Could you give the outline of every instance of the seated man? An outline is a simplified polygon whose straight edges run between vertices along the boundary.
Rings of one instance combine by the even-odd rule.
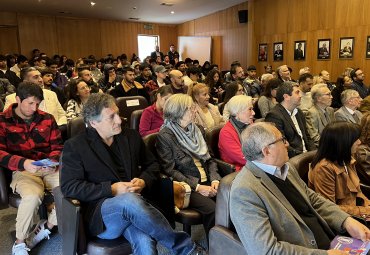
[[[266,115],[265,120],[268,122],[273,122],[280,131],[287,139],[289,143],[288,151],[289,157],[291,157],[315,149],[314,144],[307,131],[305,117],[303,113],[298,107],[300,104],[302,95],[297,84],[292,82],[285,82],[277,88],[276,97],[278,104]]]
[[[342,107],[337,110],[334,114],[336,121],[345,121],[353,123],[360,124],[361,118],[362,118],[362,114],[361,112],[357,110],[360,106],[363,99],[361,97],[358,92],[358,91],[351,89],[346,89],[348,90],[344,90],[341,94],[341,101],[343,105]]]
[[[159,175],[159,166],[154,157],[146,148],[138,132],[130,129],[121,129],[121,119],[118,114],[118,109],[112,96],[105,94],[92,94],[84,106],[83,113],[85,124],[88,126],[86,132],[67,141],[62,156],[63,169],[61,173],[61,189],[64,196],[79,199],[84,207],[83,216],[90,235],[105,239],[115,239],[122,235],[130,242],[134,254],[156,254],[156,242],[160,243],[177,254],[190,254],[194,252],[195,246],[188,235],[183,232],[175,232],[162,214],[143,198],[151,192],[151,188],[158,179]]]
[[[12,251],[12,255],[27,255],[29,250],[42,240],[49,237],[50,229],[57,224],[55,210],[53,209],[47,220],[40,221],[34,231],[30,234],[30,229],[33,225],[33,218],[37,212],[43,198],[45,188],[49,190],[59,185],[59,173],[55,168],[47,167],[42,168],[33,164],[34,161],[49,158],[53,160],[58,161],[63,146],[60,132],[53,116],[38,109],[39,104],[43,99],[43,92],[39,85],[28,82],[23,82],[18,85],[16,96],[16,103],[11,105],[7,110],[0,114],[0,166],[8,169],[14,171],[11,184],[13,191],[19,193],[22,199],[18,208],[16,223],[16,241],[13,246]]]
[[[236,177],[231,188],[230,199],[230,216],[240,239],[243,244],[248,255],[269,254],[348,254],[342,251],[329,250],[331,240],[336,235],[332,232],[347,231],[352,237],[363,240],[370,240],[370,230],[344,212],[336,205],[308,188],[298,175],[297,170],[291,167],[287,162],[289,158],[287,150],[289,144],[276,127],[269,123],[260,122],[250,126],[242,133],[242,140],[243,152],[247,160],[247,164]]]

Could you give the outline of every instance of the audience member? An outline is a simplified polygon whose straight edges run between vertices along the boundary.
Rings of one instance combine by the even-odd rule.
[[[353,237],[365,241],[370,239],[370,231],[363,225],[338,208],[338,206],[307,188],[295,169],[291,165],[287,164],[288,158],[287,148],[289,144],[277,128],[269,123],[262,122],[251,125],[242,133],[242,145],[247,164],[236,177],[230,190],[230,216],[237,233],[248,255],[271,254],[344,254],[343,251],[329,250],[330,242],[338,232],[345,231]]]
[[[13,71],[18,77],[19,79],[20,77],[20,73],[21,69],[27,67],[28,65],[28,61],[27,57],[26,57],[23,55],[19,55],[17,58],[17,63],[9,69],[11,70],[9,71]]]
[[[332,96],[330,90],[327,85],[328,84],[318,84],[313,86],[311,90],[311,94],[313,103],[313,106],[307,111],[306,116],[307,131],[317,148],[318,147],[321,134],[327,124],[335,121],[334,114],[334,109],[329,106],[332,104]]]
[[[225,95],[224,98],[223,102],[220,106],[220,113],[222,113],[223,117],[223,118],[225,122],[229,120],[229,113],[227,105],[229,101],[232,97],[236,95],[240,95],[244,94],[244,90],[242,85],[240,83],[236,82],[229,82],[231,83],[227,84],[224,95]]]
[[[78,71],[78,78],[80,78],[84,80],[86,84],[90,87],[91,91],[91,93],[103,93],[103,92],[99,87],[97,83],[93,80],[92,75],[90,69],[91,68],[87,65],[81,64],[79,67],[76,63],[76,67]]]
[[[153,79],[150,67],[151,66],[146,63],[143,63],[139,65],[140,74],[139,76],[135,78],[135,82],[136,81],[142,85],[145,86],[145,84],[151,80]]]
[[[256,69],[256,67],[252,65],[247,67],[247,77],[244,79],[243,84],[244,87],[247,92],[248,90],[248,95],[254,98],[257,98],[261,95],[262,91],[261,83],[258,79]]]
[[[109,64],[105,64],[104,67],[104,73],[103,75],[98,82],[98,85],[100,89],[104,92],[105,92],[110,89],[114,89],[116,86],[120,86],[120,85],[122,82],[123,78],[122,76],[117,74],[115,69],[113,65]]]
[[[171,84],[171,83],[167,78],[168,73],[167,69],[163,66],[161,65],[157,65],[154,70],[155,74],[155,75],[152,76],[152,80],[148,81],[145,85],[146,88],[149,93],[153,92],[154,91],[163,86]]]
[[[141,117],[139,127],[139,131],[142,137],[154,133],[159,132],[160,129],[164,122],[163,115],[163,108],[166,101],[173,93],[171,87],[167,85],[161,87],[156,90],[154,96],[156,101],[150,106],[145,109],[144,110]]]
[[[187,92],[188,87],[184,85],[183,78],[183,74],[181,71],[177,70],[172,70],[169,74],[170,79],[171,83],[171,87],[173,91],[174,94],[182,93],[186,94]]]
[[[302,96],[301,103],[299,106],[299,110],[300,109],[306,114],[307,112],[313,105],[311,94],[311,92],[310,92],[313,85],[313,77],[311,74],[307,73],[300,75],[300,76],[298,80],[299,84],[299,88],[301,91]]]
[[[198,83],[188,90],[188,94],[192,97],[196,109],[195,118],[195,123],[201,126],[205,129],[210,129],[221,124],[224,124],[224,120],[219,112],[218,107],[208,102],[210,98],[209,91],[209,87],[202,83]]]
[[[159,57],[161,58],[161,61],[163,61],[164,54],[161,52],[158,45],[155,46],[155,52],[154,50],[151,54],[151,58],[153,59],[157,59],[155,58]]]
[[[308,67],[304,67],[300,69],[299,72],[299,76],[304,75],[302,74],[310,73],[310,68]]]
[[[277,103],[276,98],[276,92],[278,87],[282,83],[280,79],[275,78],[268,81],[264,92],[260,98],[258,100],[258,107],[262,118],[265,118],[268,112],[269,112],[275,107]]]
[[[341,98],[341,94],[344,90],[349,89],[351,89],[352,79],[348,76],[339,76],[336,83],[336,87],[332,90],[332,97],[333,95],[332,106],[334,108],[338,108],[342,107]]]
[[[7,61],[5,56],[4,55],[0,55],[0,78],[7,79],[8,79],[11,84],[17,88],[18,84],[22,81],[21,80],[16,74],[16,73],[10,70],[7,65]]]
[[[221,72],[215,69],[214,69],[210,71],[209,72],[204,82],[209,88],[211,97],[214,98],[218,99],[218,94],[223,91],[223,81],[221,76]]]
[[[202,216],[202,221],[207,237],[210,229],[215,225],[215,199],[217,192],[220,178],[216,162],[211,158],[205,141],[201,129],[192,121],[195,116],[196,108],[190,96],[181,94],[177,94],[170,97],[166,102],[164,106],[164,124],[158,135],[156,146],[162,168],[165,174],[173,178],[174,181],[185,182],[190,186],[192,191],[190,197],[189,207],[199,212]]]
[[[57,96],[59,102],[61,106],[65,106],[64,105],[66,102],[66,100],[63,89],[62,89],[59,87],[53,82],[54,80],[54,71],[48,68],[45,68],[40,70],[41,76],[43,80],[43,88],[49,90],[53,91]]]
[[[39,109],[52,115],[55,119],[59,127],[63,126],[67,124],[67,120],[65,112],[58,100],[57,95],[52,91],[47,89],[43,89],[43,99],[39,105]],[[21,80],[34,83],[38,85],[42,88],[44,87],[43,80],[39,71],[34,67],[28,67],[21,70]],[[7,96],[5,100],[4,110],[6,110],[11,104],[16,103],[16,92]]]
[[[350,74],[351,77],[353,81],[352,85],[352,89],[356,90],[359,94],[362,99],[369,95],[369,90],[367,86],[363,83],[364,81],[365,75],[361,69],[359,68],[355,68],[357,69],[352,70]]]
[[[278,104],[265,116],[265,121],[275,123],[277,127],[289,143],[288,150],[289,157],[291,157],[315,149],[315,146],[306,129],[306,120],[304,114],[298,107],[301,101],[301,91],[296,83],[289,82],[285,82],[277,88],[276,97]]]
[[[335,122],[327,125],[323,131],[317,152],[311,164],[311,168],[308,174],[309,182],[309,187],[321,195],[334,203],[338,204],[341,209],[349,214],[366,218],[370,216],[370,201],[361,191],[359,178],[358,178],[355,165],[356,160],[352,157],[356,153],[358,146],[362,143],[359,139],[361,130],[359,126],[355,124],[346,122]]]
[[[359,124],[361,120],[362,116],[361,112],[357,110],[359,107],[361,103],[362,99],[357,91],[352,89],[347,89],[342,92],[341,97],[341,101],[343,106],[336,111],[334,115],[336,120],[339,121],[345,121]]]
[[[357,171],[359,172],[359,176],[362,183],[366,185],[370,185],[370,112],[364,114],[361,120],[361,132],[359,140],[360,139],[361,143],[358,147],[355,155]]]
[[[73,119],[73,118],[80,117],[82,114],[82,110],[84,105],[87,101],[90,95],[90,87],[81,79],[72,79],[69,83],[68,85],[69,95],[68,101],[66,109],[66,113],[67,121],[69,121]]]
[[[241,141],[241,134],[249,125],[253,123],[254,112],[253,109],[253,99],[249,96],[242,95],[238,95],[231,98],[227,106],[229,108],[230,116],[229,120],[221,130],[219,135],[219,139],[218,146],[220,154],[221,159],[226,162],[234,165],[237,172],[247,163],[242,152]]]
[[[63,147],[62,142],[61,134],[53,116],[38,109],[40,102],[44,100],[43,91],[39,85],[29,82],[23,82],[18,85],[14,103],[0,115],[0,166],[13,171],[11,186],[13,192],[19,194],[22,198],[17,212],[16,229],[16,240],[12,249],[12,255],[27,255],[30,248],[31,249],[44,239],[49,239],[50,231],[57,223],[55,210],[53,205],[47,220],[40,220],[35,229],[31,233],[31,228],[33,225],[33,220],[43,199],[45,189],[50,191],[55,187],[59,185],[59,174],[58,167],[41,167],[34,164],[35,160],[48,159],[58,162]]]
[[[159,181],[159,167],[154,157],[146,148],[139,134],[133,130],[121,128],[121,119],[118,113],[118,108],[112,95],[99,94],[92,94],[84,106],[83,113],[84,121],[87,126],[86,132],[69,140],[65,144],[62,157],[63,169],[61,173],[61,189],[64,196],[80,200],[83,207],[82,216],[86,224],[89,235],[105,239],[114,239],[123,235],[130,243],[134,254],[157,254],[156,246],[157,242],[161,244],[176,254],[190,254],[195,247],[189,236],[183,232],[175,232],[161,213],[151,205],[147,199],[150,195],[155,182]]]
[[[282,82],[286,81],[290,81],[292,80],[291,75],[291,73],[287,65],[283,65],[278,67],[276,72],[277,72],[278,77]]]
[[[322,79],[324,84],[326,84],[328,87],[331,92],[336,86],[336,85],[331,83],[330,80],[330,73],[328,71],[324,70],[322,70],[319,75]]]
[[[93,78],[94,81],[97,82],[103,77],[103,73],[102,73],[100,68],[98,67],[97,60],[94,58],[90,58],[86,61],[90,68],[91,74]],[[100,63],[101,65],[101,62]]]
[[[66,75],[65,74],[61,74],[58,70],[58,62],[52,59],[48,59],[46,62],[46,67],[52,71],[53,76],[53,80],[52,82],[54,87],[59,87],[60,89],[64,89],[68,82],[68,79]]]

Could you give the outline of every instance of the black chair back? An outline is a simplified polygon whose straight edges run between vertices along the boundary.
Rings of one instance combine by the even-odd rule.
[[[119,109],[119,115],[125,119],[126,123],[130,123],[131,115],[133,111],[137,110],[144,109],[148,106],[148,102],[147,101],[144,97],[140,96],[131,96],[127,97],[120,97],[116,99],[116,103]]]
[[[131,113],[130,126],[130,128],[135,130],[139,131],[140,122],[141,116],[144,110],[142,109],[138,110],[136,110]]]
[[[291,158],[290,158],[289,162],[298,172],[302,180],[307,184],[308,184],[308,175],[310,164],[312,161],[316,153],[316,150],[312,151],[308,151],[308,152],[297,155]]]

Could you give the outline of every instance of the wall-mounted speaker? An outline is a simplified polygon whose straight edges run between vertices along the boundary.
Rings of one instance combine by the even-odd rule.
[[[239,23],[247,23],[248,21],[248,10],[240,10],[238,11]]]

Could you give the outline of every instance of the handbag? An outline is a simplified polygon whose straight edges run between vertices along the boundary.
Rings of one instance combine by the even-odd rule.
[[[175,208],[175,213],[177,213],[182,209],[184,209],[188,207],[189,206],[191,190],[190,186],[186,183],[185,182],[181,182],[173,181],[174,200]]]

